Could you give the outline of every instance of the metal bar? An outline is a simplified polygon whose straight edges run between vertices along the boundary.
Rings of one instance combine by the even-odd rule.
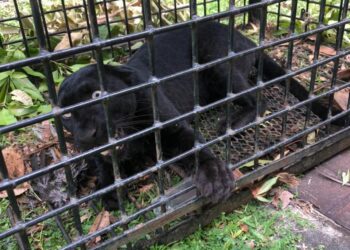
[[[96,48],[95,53],[99,82],[99,86],[101,90],[102,95],[108,94],[107,84],[105,80],[104,74],[104,69],[102,52],[100,48]],[[93,42],[99,42],[100,40],[95,7],[95,0],[88,0],[87,2],[89,15],[91,23],[91,30]],[[116,140],[114,138],[115,131],[113,131],[114,127],[112,121],[108,103],[108,98],[102,102],[104,114],[106,121],[106,127],[107,131],[108,141]],[[121,174],[118,162],[116,149],[114,147],[110,149],[112,161],[114,178],[116,184],[121,180]],[[122,217],[126,216],[125,209],[123,203],[123,197],[121,188],[116,188],[116,192],[118,200],[118,204],[120,212]],[[127,229],[127,225],[125,225],[124,230]]]
[[[152,33],[146,38],[147,42],[149,61],[150,80],[158,81],[155,72],[156,68],[155,67],[155,57],[154,38]],[[158,99],[158,84],[154,84],[151,88],[152,109],[153,115],[153,124],[156,125],[160,123],[160,119]],[[152,31],[153,27],[150,0],[143,0],[142,4],[144,15],[144,22],[145,30]],[[161,139],[161,129],[155,129],[154,133],[156,152],[156,158],[157,164],[161,164],[163,161],[163,155]],[[159,190],[160,200],[164,195],[165,191],[164,190],[164,169],[159,169],[157,178],[157,182]],[[162,204],[161,209],[162,213],[166,212],[166,206]]]
[[[259,41],[259,45],[260,47],[264,43],[265,37],[266,19],[266,15],[267,7],[265,7],[260,9],[260,18]],[[264,51],[259,51],[259,58],[257,78],[257,86],[261,85],[263,81],[263,61]],[[257,121],[261,119],[261,91],[257,89],[256,94],[256,118],[255,120]],[[260,127],[261,126],[257,125],[255,126],[254,153],[256,154],[260,151],[259,144],[260,131]],[[254,162],[255,167],[259,166],[258,165],[258,160],[257,158]]]
[[[234,34],[235,20],[235,16],[231,15],[229,19],[229,23],[228,27],[229,31],[228,36],[228,55],[236,53],[234,51],[234,46],[235,38]],[[234,94],[233,93],[233,75],[234,63],[234,59],[233,59],[229,61],[228,67],[228,73],[226,89],[226,96],[229,97]],[[228,136],[226,139],[225,158],[226,156],[226,167],[230,167],[231,163],[231,140]],[[231,128],[231,111],[232,113],[231,107],[231,103],[227,101],[226,106],[226,132],[230,130]],[[229,9],[232,10],[235,8],[235,0],[230,0],[229,5]]]
[[[237,189],[247,186],[264,176],[283,169],[297,173],[301,173],[327,159],[337,153],[350,146],[350,129],[346,128],[329,138],[325,138],[316,144],[305,148],[301,151],[292,154],[283,159],[262,168],[258,169],[259,174],[254,174],[258,171],[253,172],[243,177],[238,180]],[[134,228],[117,238],[108,240],[100,246],[108,249],[114,249],[124,244],[129,241],[134,241],[138,239],[143,235],[165,224],[170,221],[197,210],[201,208],[206,203],[201,199],[190,200],[190,201],[174,210],[160,216],[144,224],[144,227]],[[177,237],[182,237],[194,231],[199,225],[203,226],[209,223],[216,217],[222,213],[231,211],[236,207],[243,204],[252,198],[251,192],[247,191],[243,192],[243,196],[235,193],[226,202],[215,205],[206,210],[202,213],[197,215],[194,220],[189,220],[188,223],[180,227],[181,231],[177,233]],[[174,241],[174,232],[170,231],[163,235],[159,235],[165,240],[160,240],[161,243],[166,244]],[[195,227],[187,233],[184,233],[187,227]],[[143,241],[145,249],[150,245]],[[164,239],[166,235],[171,235],[168,239]],[[238,205],[233,205],[232,202],[238,202]],[[199,223],[199,221],[206,221],[206,223]],[[215,215],[210,216],[211,213]],[[336,147],[333,145],[339,145]]]
[[[20,28],[20,32],[23,39],[22,40],[24,45],[25,51],[26,56],[29,57],[30,55],[28,44],[27,39],[26,41],[26,36],[23,25],[22,20],[21,14],[19,10],[17,0],[13,0],[16,13],[16,18],[19,23]]]
[[[315,48],[313,58],[313,62],[317,62],[319,57],[320,48],[321,44],[322,34],[321,32],[316,34]],[[311,70],[311,76],[309,89],[308,98],[309,98],[313,95],[317,72],[318,67],[316,67]],[[326,0],[322,0],[321,2],[319,19],[318,22],[318,26],[322,26],[324,24],[324,20],[325,4]],[[308,126],[309,121],[311,113],[311,104],[308,104],[306,108],[305,121],[304,128],[305,130]],[[303,144],[304,146],[307,142],[307,138],[306,136],[303,140]]]
[[[291,9],[292,13],[291,18],[291,22],[289,28],[289,35],[294,34],[295,30],[296,17],[297,5],[297,0],[293,0]],[[294,41],[290,41],[288,45],[287,66],[286,71],[291,71],[293,57]],[[282,119],[282,123],[281,140],[286,140],[287,122],[288,116],[288,112],[287,112],[283,115]],[[288,109],[289,105],[288,103],[290,86],[291,81],[289,77],[286,81],[285,91],[284,96],[284,108]],[[280,152],[280,158],[284,157],[285,149],[285,147],[281,147]]]
[[[46,47],[44,31],[38,2],[39,1],[35,0],[31,2],[31,7],[33,16],[34,24],[37,35],[40,51],[40,53],[46,53],[47,50]],[[44,71],[47,81],[48,90],[50,98],[51,106],[55,107],[57,103],[57,97],[51,69],[49,60],[45,60],[43,65]],[[59,145],[63,161],[67,156],[67,150],[64,136],[63,127],[60,118],[55,116],[54,120],[59,143]],[[68,196],[71,200],[75,200],[75,188],[72,173],[69,165],[65,165],[64,168],[67,181],[68,189]],[[82,227],[79,214],[79,207],[73,207],[72,212],[74,224],[79,234],[82,235],[83,233]]]

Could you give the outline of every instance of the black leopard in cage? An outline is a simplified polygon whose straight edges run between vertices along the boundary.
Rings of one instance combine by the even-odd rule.
[[[153,123],[151,89],[146,88],[109,100],[109,106],[115,138],[120,138],[151,126]],[[217,202],[228,197],[233,185],[232,173],[225,166],[224,162],[216,158],[209,148],[205,148],[199,152],[199,168],[196,174],[193,167],[194,163],[193,157],[188,157],[179,163],[188,174],[192,174],[196,185],[201,194],[213,202]],[[192,68],[191,35],[190,26],[154,36],[154,58],[155,76],[159,78]],[[106,121],[101,103],[71,112],[71,116],[63,116],[63,125],[73,134],[75,143],[82,151],[107,143]],[[192,110],[194,105],[193,89],[193,75],[190,73],[161,83],[157,89],[157,94],[160,120],[165,121]],[[148,45],[144,44],[130,59],[124,66],[104,66],[105,85],[108,92],[119,91],[148,81],[151,76],[149,61]],[[90,65],[67,77],[59,89],[59,105],[63,107],[96,97],[100,95],[100,90],[97,69],[97,65]],[[228,52],[228,26],[215,22],[207,22],[198,25],[197,35],[198,39],[198,63],[203,64],[227,56]],[[141,138],[130,141],[116,148],[123,177],[131,175],[141,170],[147,157],[155,160],[155,148],[154,135],[150,134]],[[205,105],[226,97],[226,88],[229,69],[229,64],[226,62],[199,72],[199,105]],[[161,141],[164,158],[171,158],[194,147],[194,131],[189,121],[182,121],[174,125],[161,129]],[[260,52],[255,52],[237,58],[232,64],[232,84],[234,93],[241,92],[250,88],[249,74],[253,68],[257,68]],[[255,93],[250,93],[234,102],[245,108],[231,114],[232,128],[238,128],[254,120],[256,116],[256,102]],[[113,183],[112,167],[108,157],[99,156],[95,159],[99,174],[98,181],[100,189]],[[268,80],[284,75],[285,71],[267,55],[263,53],[263,80]],[[234,29],[234,51],[238,52],[250,49],[256,46],[253,42]],[[298,98],[304,100],[309,96],[307,92],[297,81],[291,79],[291,92]],[[117,208],[117,202],[113,195],[104,196],[104,203],[107,209],[113,209]],[[316,113],[325,116],[325,108],[312,108]],[[225,131],[225,123],[219,124],[219,130]],[[263,106],[260,111],[265,111]]]

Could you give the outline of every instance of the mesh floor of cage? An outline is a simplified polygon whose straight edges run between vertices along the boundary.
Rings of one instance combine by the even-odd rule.
[[[249,128],[231,137],[230,148],[231,163],[236,163],[254,154],[255,150],[255,128]],[[283,116],[281,115],[267,121],[259,125],[258,146],[258,151],[263,150],[277,143],[281,142],[283,122]],[[199,129],[201,133],[207,141],[217,138],[218,136],[217,128],[218,118],[225,115],[225,111],[224,107],[218,107],[220,108],[213,109],[201,115],[200,120],[200,127]],[[272,114],[278,111],[285,109],[284,98],[285,88],[280,84],[264,88],[261,92],[262,96],[265,98],[267,106],[265,114],[266,115]],[[304,130],[305,121],[307,108],[305,106],[289,111],[287,116],[285,134],[286,137],[291,137]],[[225,159],[226,142],[222,141],[213,146],[212,149],[217,156],[222,159]],[[321,121],[319,117],[311,112],[308,124],[310,126],[315,125]],[[290,93],[288,96],[288,105],[291,106],[296,104],[300,101]],[[313,140],[319,140],[324,134],[324,129],[321,129],[314,132],[314,136]],[[237,109],[238,107],[233,105],[232,109]],[[294,143],[294,148],[299,146]],[[272,151],[270,155],[274,155]]]

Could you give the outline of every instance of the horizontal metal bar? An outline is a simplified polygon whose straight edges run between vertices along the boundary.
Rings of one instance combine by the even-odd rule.
[[[270,5],[271,4],[280,2],[280,0],[266,0],[258,3],[218,13],[208,16],[203,17],[199,17],[194,20],[186,21],[169,26],[164,26],[153,29],[149,31],[143,31],[118,37],[92,43],[60,51],[48,52],[32,58],[29,58],[6,64],[0,66],[0,72],[34,64],[43,62],[45,60],[55,60],[60,59],[71,56],[71,55],[89,51],[94,50],[98,48],[106,47],[138,39],[145,38],[151,34],[158,34],[188,26],[194,23],[199,23],[207,21],[214,20],[249,11],[250,10],[258,7]],[[342,22],[332,24],[326,27],[336,27],[342,24]],[[350,23],[350,20],[347,21]]]

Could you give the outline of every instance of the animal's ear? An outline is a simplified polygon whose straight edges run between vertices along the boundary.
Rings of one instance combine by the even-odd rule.
[[[119,66],[113,67],[113,72],[115,76],[116,76],[127,83],[131,83],[132,82],[137,78],[137,74],[135,69],[131,67],[126,65],[121,65],[123,66]]]

